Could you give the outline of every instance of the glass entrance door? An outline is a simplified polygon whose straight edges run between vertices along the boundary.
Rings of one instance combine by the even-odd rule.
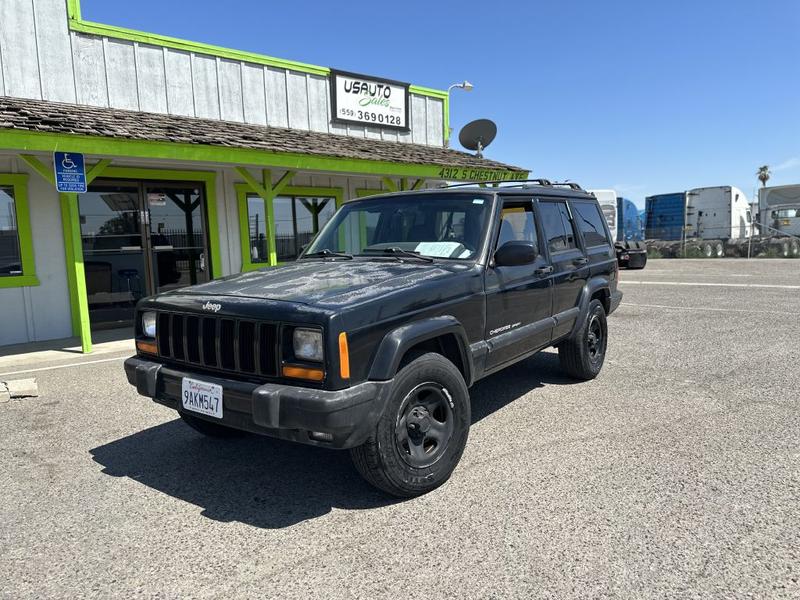
[[[98,182],[91,185],[87,193],[79,196],[81,230],[90,321],[93,329],[131,325],[135,304],[140,298],[152,294],[208,281],[210,271],[206,246],[203,185],[199,184],[186,184],[131,182]]]
[[[145,197],[148,220],[147,230],[153,281],[153,294],[208,281],[208,268],[205,249],[205,233],[203,213],[203,196],[201,187],[177,187],[169,185],[146,185],[145,190]]]
[[[90,187],[87,193],[79,196],[81,233],[84,259],[84,265],[90,320],[93,327],[102,326],[109,327],[126,325],[132,321],[134,305],[148,290],[139,186],[135,185],[98,184]]]

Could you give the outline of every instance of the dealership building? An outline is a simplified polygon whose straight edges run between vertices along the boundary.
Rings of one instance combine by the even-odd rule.
[[[136,301],[144,296],[232,274],[292,261],[341,203],[374,193],[435,187],[445,181],[515,180],[527,178],[527,171],[449,148],[449,95],[444,91],[96,23],[82,19],[78,0],[32,0],[0,3],[0,346],[79,336],[84,351],[91,351],[92,331],[130,325]]]

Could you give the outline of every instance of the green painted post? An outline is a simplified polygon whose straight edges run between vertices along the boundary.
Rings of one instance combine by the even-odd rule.
[[[68,194],[61,194],[62,206],[62,218],[64,218],[65,247],[67,258],[67,268],[71,299],[73,333],[80,336],[82,353],[89,353],[92,349],[92,342],[83,256],[80,226],[78,195],[72,193]]]

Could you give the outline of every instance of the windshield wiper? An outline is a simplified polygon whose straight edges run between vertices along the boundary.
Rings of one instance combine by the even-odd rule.
[[[419,253],[407,250],[397,247],[387,247],[389,248],[377,249],[365,249],[364,253],[380,253],[387,254],[399,257],[401,256],[418,259],[427,262],[434,262],[433,258],[419,254]]]
[[[353,255],[346,253],[333,251],[327,248],[322,250],[315,252],[304,254],[302,258],[317,257],[333,257],[349,259],[353,259]]]

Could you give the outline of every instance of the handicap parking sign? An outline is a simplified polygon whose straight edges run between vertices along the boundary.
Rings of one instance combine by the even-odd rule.
[[[64,193],[85,193],[87,189],[84,157],[81,153],[54,152],[54,166],[57,191]]]

